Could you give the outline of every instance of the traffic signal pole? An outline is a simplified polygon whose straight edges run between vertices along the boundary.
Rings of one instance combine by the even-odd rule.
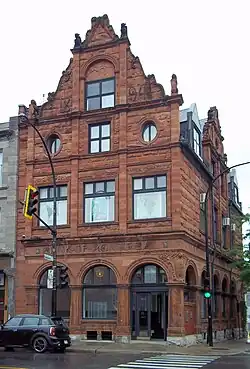
[[[19,117],[21,122],[26,123],[32,127],[38,135],[47,153],[51,169],[52,178],[53,184],[53,224],[52,228],[42,221],[43,224],[51,231],[52,239],[52,253],[53,261],[52,259],[53,281],[52,293],[51,308],[51,315],[56,317],[57,313],[57,193],[56,178],[55,171],[51,155],[46,143],[43,137],[35,125],[28,118],[25,114],[20,114]]]

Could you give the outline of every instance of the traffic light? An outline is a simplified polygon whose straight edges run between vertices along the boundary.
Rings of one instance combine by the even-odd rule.
[[[59,284],[61,288],[64,288],[68,286],[68,272],[67,274],[68,267],[64,266],[59,266]]]
[[[207,278],[205,278],[204,283],[204,298],[209,299],[211,298],[210,283],[209,279]]]
[[[37,189],[30,185],[29,184],[27,189],[26,189],[24,205],[24,216],[29,219],[31,220],[33,215],[37,210],[37,209],[35,206],[38,202],[37,196],[39,195],[39,191]]]

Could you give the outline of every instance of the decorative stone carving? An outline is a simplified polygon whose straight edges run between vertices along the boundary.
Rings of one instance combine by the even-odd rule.
[[[74,49],[80,49],[81,47],[82,41],[80,35],[81,34],[76,33],[75,36],[74,45]]]
[[[178,94],[178,89],[177,85],[178,87],[177,77],[174,73],[172,76],[171,83],[171,95],[176,94]]]
[[[209,111],[208,112],[208,121],[213,120],[215,120],[219,118],[218,115],[218,109],[214,106],[215,107],[210,107]]]
[[[72,99],[70,98],[68,98],[61,101],[61,112],[64,113],[69,113],[71,111],[72,105]]]
[[[122,23],[121,26],[121,34],[120,38],[127,38],[128,34],[127,36],[127,27],[125,23]]]
[[[30,118],[37,120],[39,115],[39,109],[35,100],[33,99],[32,98],[29,108],[29,114]]]

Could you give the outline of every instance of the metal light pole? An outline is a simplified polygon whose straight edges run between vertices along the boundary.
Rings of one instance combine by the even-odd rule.
[[[47,228],[50,229],[52,236],[52,253],[53,261],[52,259],[53,280],[52,295],[51,308],[51,312],[52,316],[56,316],[57,312],[57,251],[56,247],[57,241],[57,193],[56,178],[55,171],[51,155],[46,143],[44,139],[41,134],[37,128],[28,118],[23,112],[19,117],[22,122],[26,123],[32,127],[38,135],[45,149],[48,156],[49,162],[51,167],[51,171],[53,184],[53,224],[52,228],[47,225]],[[46,224],[44,221],[43,223],[45,226]]]
[[[213,275],[210,275],[210,270],[209,249],[209,245],[208,222],[208,195],[211,194],[213,198],[213,186],[217,179],[224,175],[226,173],[230,172],[231,169],[245,165],[250,164],[250,161],[242,163],[238,164],[237,164],[227,168],[214,178],[210,183],[206,192],[205,197],[205,241],[206,263],[206,275],[207,277],[210,281],[210,286],[212,286],[212,299],[214,295],[213,286]],[[208,299],[208,307],[207,305],[208,313],[207,342],[209,346],[213,346],[213,336],[212,331],[213,333],[212,322],[212,308],[211,299]],[[211,267],[213,267],[214,259],[212,263],[211,262]],[[212,215],[214,210],[212,208]]]

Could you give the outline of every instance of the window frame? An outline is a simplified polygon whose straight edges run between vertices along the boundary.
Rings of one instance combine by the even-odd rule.
[[[152,175],[146,176],[138,176],[132,177],[132,217],[133,221],[151,221],[158,220],[160,221],[167,218],[167,174],[165,173],[163,174]],[[153,218],[139,218],[135,219],[135,194],[139,193],[143,194],[147,194],[153,192],[153,193],[164,192],[165,190],[166,196],[166,205],[165,203],[166,208],[166,212],[165,216],[161,217]],[[145,183],[147,178],[154,178],[154,188],[152,189],[146,189]],[[159,177],[165,177],[166,182],[166,186],[164,187],[158,188],[157,185],[157,178]],[[135,190],[134,187],[135,180],[139,179],[143,180],[142,181],[142,189],[138,190]]]
[[[107,109],[111,109],[115,107],[116,103],[116,80],[115,76],[113,77],[105,78],[92,81],[86,81],[85,86],[85,111],[90,112],[98,110]],[[114,81],[114,89],[113,93],[106,93],[102,94],[102,83],[109,81]],[[88,86],[92,84],[96,84],[99,83],[100,92],[101,93],[97,95],[93,95],[89,97],[88,97],[87,93],[88,89]],[[96,109],[92,109],[88,110],[87,107],[88,99],[95,98],[96,98],[99,97],[100,99],[100,107]],[[107,107],[103,108],[102,105],[102,97],[105,96],[110,96],[113,95],[114,97],[114,106],[110,107]]]
[[[83,185],[83,204],[84,202],[83,210],[83,223],[88,225],[97,224],[101,223],[102,224],[112,223],[115,222],[116,216],[116,183],[115,179],[110,179],[106,180],[102,180],[89,182],[84,182]],[[112,220],[102,221],[98,221],[86,222],[86,217],[85,219],[86,211],[86,199],[91,198],[97,198],[99,197],[114,197],[114,210],[113,208],[114,215],[114,219]],[[93,193],[89,194],[85,194],[85,186],[89,184],[93,184]],[[107,192],[107,185],[110,181],[114,183],[114,192]],[[104,191],[102,192],[96,192],[96,185],[100,183],[104,183]]]
[[[193,130],[192,134],[193,138],[192,142],[193,150],[197,156],[198,155],[201,159],[202,154],[201,139],[201,133],[197,126],[194,123],[193,125]],[[196,134],[197,134],[199,138],[199,142],[197,142],[195,135]],[[199,152],[197,153],[196,149],[197,147],[199,148]]]
[[[57,227],[63,226],[67,226],[69,222],[68,217],[68,188],[69,188],[68,184],[59,184],[55,187],[57,187],[57,196],[56,200],[58,204],[58,201],[67,201],[67,223],[65,224],[57,224]],[[40,203],[45,203],[52,202],[53,204],[53,195],[50,197],[48,197],[51,188],[53,191],[53,185],[48,185],[50,186],[42,186],[38,187],[39,195],[41,191],[41,190],[46,189],[47,189],[47,196],[46,198],[42,198],[39,196],[39,201],[38,212],[39,217],[40,215]],[[67,189],[67,196],[60,196],[60,190],[62,187],[66,187]],[[45,228],[46,227],[42,224],[41,226],[39,220],[37,220],[37,223],[38,227],[43,228]],[[59,190],[59,197],[58,194],[58,188]]]
[[[110,120],[105,122],[89,124],[88,127],[88,153],[92,155],[97,154],[107,153],[111,151],[111,124]],[[98,138],[91,138],[91,128],[94,127],[98,127],[99,129],[99,134]],[[107,151],[102,151],[101,147],[102,141],[102,140],[106,140],[109,139],[109,150]],[[91,152],[91,144],[93,141],[97,141],[99,144],[99,151],[97,152]],[[109,136],[103,136],[102,138],[102,126],[107,126],[105,125],[109,125]]]

